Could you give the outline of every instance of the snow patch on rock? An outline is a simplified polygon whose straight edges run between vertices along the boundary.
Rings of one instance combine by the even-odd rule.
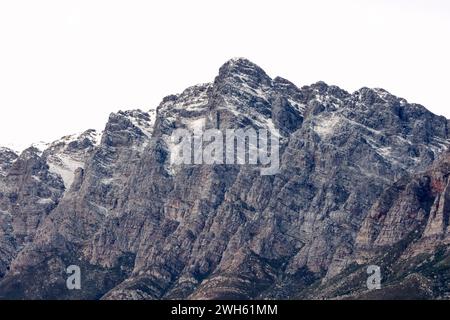
[[[70,188],[73,182],[75,175],[75,171],[79,168],[84,168],[84,162],[73,158],[68,155],[64,154],[52,156],[47,160],[49,167],[49,171],[58,175],[62,178],[66,189]]]
[[[326,138],[334,133],[335,129],[340,123],[342,121],[342,117],[339,116],[335,114],[332,114],[331,116],[327,118],[323,118],[314,124],[314,131],[322,138],[320,139]]]

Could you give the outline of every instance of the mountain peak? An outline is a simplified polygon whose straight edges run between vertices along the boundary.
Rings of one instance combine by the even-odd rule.
[[[419,274],[427,285],[427,295],[445,298],[449,294],[440,289],[446,278],[435,278],[450,257],[440,249],[449,243],[447,193],[450,189],[449,166],[439,166],[430,175],[428,167],[450,147],[448,121],[392,97],[384,90],[366,88],[351,94],[335,86],[319,82],[300,88],[280,77],[272,79],[258,66],[245,58],[233,58],[223,65],[214,83],[194,86],[164,99],[156,111],[127,110],[111,114],[99,145],[94,147],[95,130],[64,138],[41,154],[38,149],[27,149],[17,160],[13,153],[0,155],[0,200],[0,299],[175,299],[243,299],[300,298],[311,299],[352,297],[364,292],[360,281],[343,281],[366,275],[366,266],[380,263],[393,276],[383,280],[383,287],[390,288],[403,279],[403,274]],[[91,289],[78,291],[64,290],[65,277],[55,278],[55,262],[58,269],[73,261],[91,270]],[[277,171],[273,177],[260,177],[263,161],[250,163],[251,155],[263,151]],[[246,135],[242,145],[244,153],[238,154],[239,143],[232,138],[233,159],[226,159],[227,131],[237,135],[238,130]],[[215,128],[214,142],[222,144],[222,151],[208,138],[197,139],[192,133]],[[181,151],[185,159],[185,146],[190,148],[186,163],[177,165],[173,160]],[[176,129],[187,129],[185,144],[174,139]],[[207,164],[203,156],[213,151],[216,162]],[[262,130],[270,131],[270,144],[261,140]],[[257,142],[253,143],[252,132],[257,132]],[[404,297],[416,297],[413,291]],[[424,268],[423,259],[431,262]]]
[[[254,63],[249,60],[249,59],[242,57],[235,57],[230,59],[224,64],[241,65],[249,65],[259,67]]]
[[[218,79],[221,80],[230,78],[235,78],[256,80],[259,82],[263,82],[267,83],[271,82],[271,79],[266,73],[263,69],[256,64],[245,58],[232,58],[225,63],[219,70],[219,75],[216,80]]]

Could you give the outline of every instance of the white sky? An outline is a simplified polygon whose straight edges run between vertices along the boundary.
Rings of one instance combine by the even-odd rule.
[[[450,0],[320,0],[300,1],[228,0],[224,1],[170,0],[159,1],[67,0],[0,0],[0,145],[13,146],[18,149],[37,141],[52,141],[64,135],[92,128],[102,129],[110,112],[135,108],[149,109],[157,106],[163,97],[195,84],[212,81],[223,63],[232,57],[243,56],[258,64],[272,76],[282,76],[300,86],[322,80],[350,91],[364,87],[383,87],[394,94],[424,105],[435,113],[450,117],[448,102],[450,67]]]

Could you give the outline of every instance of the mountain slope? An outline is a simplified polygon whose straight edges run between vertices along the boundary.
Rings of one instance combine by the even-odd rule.
[[[259,67],[246,59],[233,59],[224,64],[214,82],[188,88],[182,93],[164,98],[154,116],[140,111],[111,114],[99,145],[89,145],[82,167],[74,172],[71,185],[60,190],[57,206],[40,221],[32,240],[26,243],[17,256],[6,254],[11,264],[0,284],[0,298],[169,299],[174,298],[212,299],[216,298],[317,297],[314,288],[323,283],[325,287],[360,262],[361,266],[378,257],[378,245],[389,245],[392,249],[399,243],[411,241],[408,233],[416,228],[416,224],[394,212],[386,214],[386,220],[373,220],[377,206],[389,209],[394,200],[386,194],[404,178],[429,168],[449,146],[448,120],[434,115],[423,107],[394,96],[383,90],[363,88],[352,94],[322,82],[300,88],[280,77],[272,79]],[[263,128],[280,135],[280,171],[274,175],[262,176],[258,167],[247,165],[174,165],[170,163],[171,153],[176,151],[170,135],[178,128],[195,129]],[[85,277],[83,291],[65,290],[65,266],[79,264]],[[427,229],[432,234],[440,231],[448,209],[446,204]],[[407,199],[412,211],[433,201],[426,197]],[[53,164],[50,150],[43,153],[45,161]],[[342,295],[330,289],[330,298]],[[9,253],[13,244],[2,246]]]
[[[307,289],[297,293],[299,297],[331,298],[386,299],[450,299],[450,257],[449,200],[450,154],[446,153],[426,171],[406,176],[385,191],[370,210],[357,235],[355,249],[352,255],[352,266],[328,282]],[[379,265],[382,271],[383,283],[381,290],[369,291],[360,285],[367,278],[366,265]]]

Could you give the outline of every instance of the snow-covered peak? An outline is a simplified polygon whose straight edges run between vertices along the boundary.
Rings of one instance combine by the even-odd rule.
[[[32,143],[30,147],[38,150],[41,155],[51,144],[47,142],[41,141],[33,143]]]
[[[245,69],[249,70],[251,69],[256,70],[265,74],[265,73],[262,68],[258,66],[258,65],[247,59],[242,57],[236,57],[232,58],[226,62],[225,62],[221,68],[240,68],[242,72]]]
[[[219,73],[214,82],[214,87],[223,89],[221,91],[228,91],[232,92],[241,90],[245,90],[254,95],[260,95],[265,91],[272,86],[272,79],[267,75],[263,69],[249,60],[242,58],[238,58],[227,61],[219,70]]]
[[[18,157],[18,154],[16,153],[12,150],[8,148],[2,147],[0,147],[0,175],[5,175],[5,172]]]
[[[147,113],[139,109],[134,110],[120,111],[119,110],[118,115],[122,116],[129,120],[133,126],[140,130],[145,136],[149,138],[152,136],[153,130],[154,125],[156,117],[156,110],[149,110]]]
[[[236,64],[241,63],[254,64],[246,58],[244,57],[234,57],[230,59],[226,63]]]
[[[54,147],[60,145],[64,145],[68,146],[70,145],[74,146],[74,144],[80,144],[83,146],[97,146],[100,142],[102,133],[92,129],[80,133],[74,134],[63,137],[51,143],[48,147]]]
[[[372,105],[377,103],[382,104],[391,101],[395,101],[399,100],[403,104],[407,103],[405,99],[398,98],[387,91],[383,89],[379,88],[372,88],[364,87],[354,92],[352,96],[356,98],[359,103]]]
[[[75,171],[79,168],[84,168],[85,161],[100,142],[102,134],[92,129],[81,133],[65,136],[60,139],[53,142],[43,151],[43,156],[46,160],[51,172],[60,176],[63,180],[66,189],[70,188],[75,175]]]
[[[6,147],[0,147],[0,154],[13,154],[17,155],[17,154],[13,149]]]
[[[212,87],[212,83],[206,83],[204,84],[200,84],[187,88],[183,92],[179,94],[166,97],[158,108],[159,111],[164,112],[171,110],[174,110],[175,112],[184,111],[192,112],[196,113],[204,111],[207,106],[209,99],[208,92]]]

